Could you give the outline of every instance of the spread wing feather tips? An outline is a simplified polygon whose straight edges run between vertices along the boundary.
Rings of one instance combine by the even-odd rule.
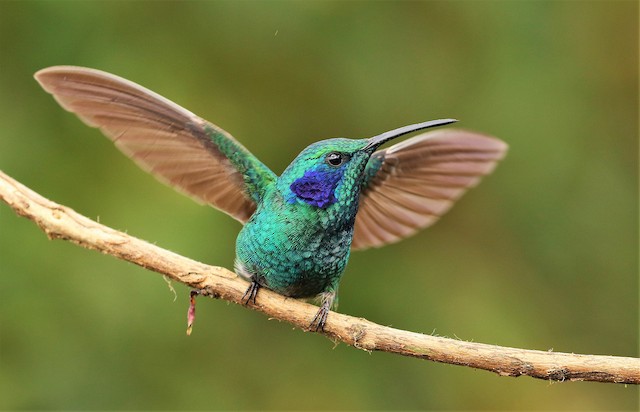
[[[99,128],[122,151],[141,167],[169,185],[203,203],[216,207],[243,223],[247,221],[254,211],[266,184],[276,178],[272,172],[228,133],[169,100],[145,88],[123,78],[98,70],[72,66],[56,66],[37,71],[35,78],[47,92],[51,93],[63,108],[74,113],[89,126]]]
[[[352,249],[361,249],[382,246],[412,235],[419,230],[429,226],[450,209],[456,200],[493,170],[497,162],[506,155],[507,145],[499,139],[463,130],[447,129],[424,133],[373,154],[368,164],[365,173],[369,178],[362,187],[359,210],[356,218]]]

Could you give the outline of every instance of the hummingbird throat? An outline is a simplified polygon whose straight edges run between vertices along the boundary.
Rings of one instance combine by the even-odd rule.
[[[334,192],[341,177],[339,173],[327,173],[322,171],[308,170],[303,176],[295,180],[290,186],[291,191],[300,199],[309,204],[323,209],[333,204],[337,201]]]

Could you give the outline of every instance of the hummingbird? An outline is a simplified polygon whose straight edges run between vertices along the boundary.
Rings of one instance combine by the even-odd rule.
[[[507,145],[497,138],[466,130],[440,129],[420,134],[384,149],[379,149],[383,144],[406,134],[455,122],[454,118],[435,120],[405,126],[366,139],[333,138],[316,142],[301,151],[279,177],[226,131],[167,99],[131,81],[100,70],[73,66],[54,66],[35,72],[35,79],[66,110],[74,113],[87,125],[98,128],[126,155],[161,181],[203,203],[219,209],[243,224],[236,241],[235,272],[250,283],[242,300],[243,304],[255,303],[260,288],[264,287],[288,297],[317,300],[319,308],[308,329],[322,332],[337,299],[339,283],[352,251],[381,246],[401,240],[432,224],[442,216],[465,191],[478,183],[482,176],[489,174],[506,153]]]

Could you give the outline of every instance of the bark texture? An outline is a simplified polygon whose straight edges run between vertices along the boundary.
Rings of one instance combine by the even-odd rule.
[[[640,358],[576,354],[519,349],[458,340],[421,334],[382,326],[361,318],[330,312],[324,333],[329,337],[366,351],[381,351],[491,371],[501,375],[515,377],[523,375],[541,379],[557,381],[572,381],[576,380],[633,384],[640,384]],[[203,294],[240,304],[248,283],[225,268],[207,265],[166,250],[100,224],[77,213],[71,209],[48,200],[19,183],[0,171],[0,198],[18,214],[33,221],[52,239],[63,239],[94,250],[120,258],[161,274],[195,289],[201,290]],[[315,306],[262,289],[258,296],[256,304],[249,307],[264,313],[269,317],[288,322],[306,331],[317,310]]]

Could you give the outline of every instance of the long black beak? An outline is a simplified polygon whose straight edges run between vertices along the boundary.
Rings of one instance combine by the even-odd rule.
[[[401,127],[370,138],[368,143],[363,150],[375,149],[386,142],[403,135],[416,131],[428,128],[445,125],[457,122],[457,119],[439,119]]]

